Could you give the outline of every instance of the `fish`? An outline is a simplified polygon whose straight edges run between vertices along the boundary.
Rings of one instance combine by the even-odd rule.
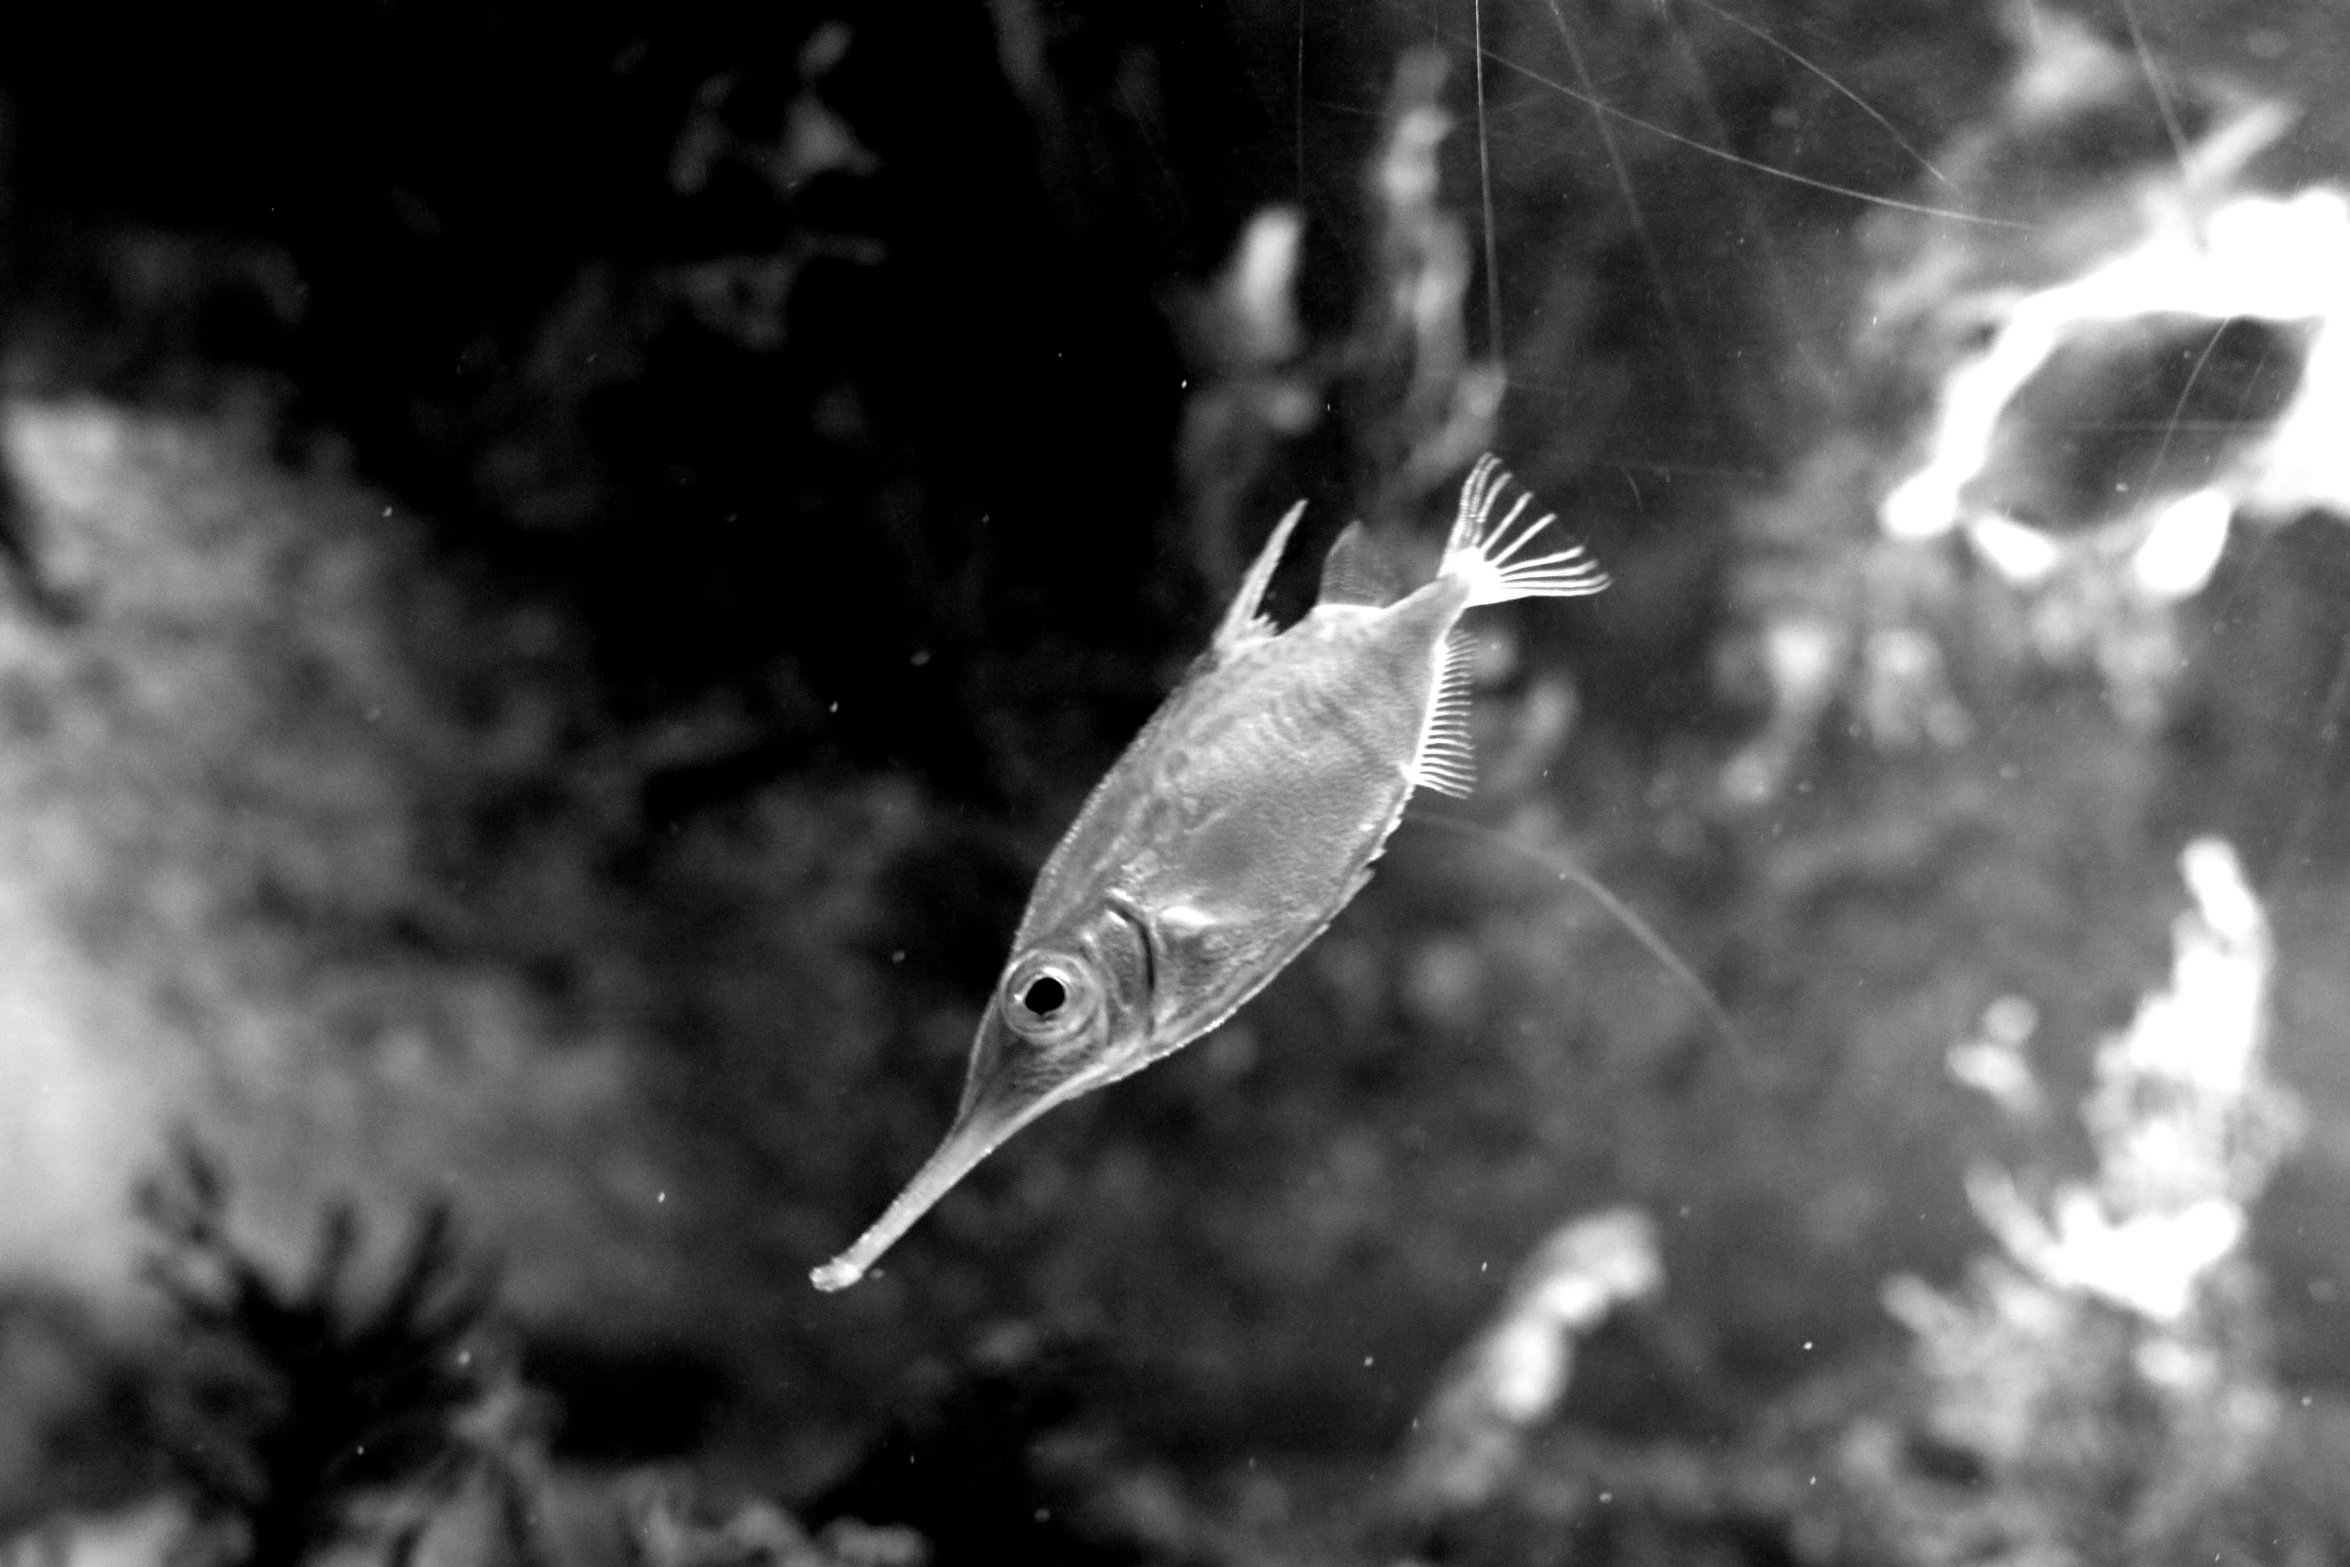
[[[1041,870],[973,1043],[959,1106],[940,1144],[880,1216],[845,1252],[811,1272],[813,1286],[828,1293],[853,1285],[945,1194],[1003,1142],[1053,1108],[1132,1074],[1218,1028],[1313,942],[1362,888],[1417,789],[1464,798],[1475,782],[1468,724],[1474,640],[1458,626],[1467,609],[1527,598],[1570,598],[1602,591],[1610,580],[1579,544],[1529,554],[1557,517],[1522,520],[1533,499],[1525,490],[1503,511],[1511,478],[1489,453],[1469,471],[1436,576],[1401,596],[1360,522],[1349,523],[1327,554],[1316,605],[1285,631],[1263,616],[1260,605],[1306,503],[1298,502],[1276,524],[1200,658],[1093,790]]]

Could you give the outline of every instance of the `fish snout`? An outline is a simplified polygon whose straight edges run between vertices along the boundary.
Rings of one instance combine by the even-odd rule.
[[[1107,909],[1068,939],[1026,947],[1008,964],[977,1030],[956,1118],[936,1149],[879,1218],[849,1249],[811,1274],[817,1288],[831,1292],[855,1283],[916,1222],[998,1146],[1047,1110],[1141,1065],[1148,1057],[1151,956],[1140,925],[1128,917]]]

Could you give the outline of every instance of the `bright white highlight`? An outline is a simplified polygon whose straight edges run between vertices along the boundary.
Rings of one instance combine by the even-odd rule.
[[[1968,520],[1966,533],[1980,554],[2012,582],[2022,585],[2037,584],[2053,574],[2063,558],[2058,543],[2050,535],[1998,513],[1987,513]]]
[[[2170,502],[2157,514],[2152,529],[2131,557],[2132,576],[2149,596],[2166,601],[2191,597],[2206,585],[2222,554],[2235,507],[2225,490],[2205,487]]]
[[[1923,542],[1962,528],[1995,569],[2023,584],[2051,573],[2061,552],[2055,541],[2006,518],[1976,512],[1966,490],[1992,463],[1994,436],[2016,397],[2062,349],[2089,330],[2153,316],[2198,317],[2216,324],[2241,319],[2292,326],[2308,336],[2297,391],[2273,424],[2192,494],[2147,497],[2157,507],[2150,535],[2131,563],[2135,583],[2159,600],[2190,596],[2208,581],[2234,515],[2289,517],[2311,508],[2350,511],[2350,294],[2350,198],[2333,187],[2313,187],[2289,196],[2220,193],[2220,188],[2288,123],[2284,111],[2264,104],[2241,113],[2204,140],[2184,170],[2141,194],[2142,237],[2129,248],[2062,283],[2008,300],[1988,299],[1999,326],[1983,350],[1946,377],[1924,464],[1891,489],[1879,506],[1880,525],[1890,538]]]
[[[2191,1310],[2211,1272],[2240,1247],[2247,1230],[2246,1207],[2290,1134],[2289,1103],[2261,1067],[2273,955],[2267,922],[2231,848],[2217,839],[2190,844],[2181,867],[2195,905],[2176,924],[2170,986],[2145,998],[2130,1028],[2101,1047],[2096,1064],[2098,1084],[2082,1111],[2100,1154],[2096,1181],[2059,1183],[2042,1212],[2007,1171],[1984,1166],[1968,1178],[1971,1204],[2014,1262],[2049,1287],[2099,1298],[2156,1324],[2175,1324]]]

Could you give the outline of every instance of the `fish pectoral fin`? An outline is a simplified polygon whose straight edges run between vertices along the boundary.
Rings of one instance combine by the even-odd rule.
[[[1233,955],[1235,937],[1251,923],[1237,911],[1190,902],[1174,902],[1161,905],[1152,912],[1151,929],[1155,956],[1161,966],[1157,977],[1171,993],[1183,991],[1189,977],[1225,965]]]
[[[1469,633],[1456,629],[1448,635],[1442,649],[1437,691],[1410,770],[1413,786],[1465,799],[1474,789],[1475,769],[1469,726],[1475,641]]]
[[[1171,933],[1189,935],[1204,931],[1224,922],[1224,916],[1190,903],[1177,903],[1162,906],[1156,911],[1155,923]]]
[[[1305,509],[1306,501],[1298,501],[1277,523],[1248,572],[1211,641],[1210,654],[1219,661],[1238,648],[1271,635],[1274,628],[1259,615],[1260,606],[1289,537]]]
[[[1385,607],[1399,597],[1395,574],[1360,522],[1355,520],[1342,531],[1326,556],[1317,603]]]

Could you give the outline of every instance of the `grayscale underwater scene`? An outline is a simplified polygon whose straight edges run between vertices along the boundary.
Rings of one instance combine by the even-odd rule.
[[[208,7],[95,2],[0,14],[0,1567],[2077,1567],[2350,1562],[2350,14],[2332,0],[1026,0],[653,6],[330,0]]]

